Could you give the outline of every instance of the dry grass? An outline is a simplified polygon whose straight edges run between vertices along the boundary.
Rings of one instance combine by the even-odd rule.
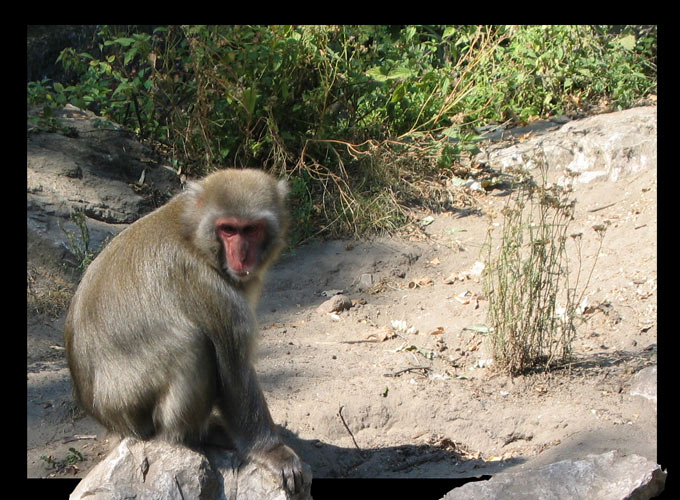
[[[488,322],[491,327],[490,337],[495,364],[501,370],[514,375],[534,369],[548,369],[558,360],[562,362],[570,359],[577,325],[582,307],[582,301],[592,273],[592,267],[584,283],[581,265],[581,234],[570,234],[569,228],[574,212],[575,200],[570,198],[570,189],[548,184],[546,179],[547,167],[544,157],[539,157],[540,178],[537,183],[527,172],[517,172],[518,181],[502,213],[503,219],[498,249],[494,248],[495,240],[490,229],[485,246],[487,265],[484,278],[485,293],[489,300]],[[576,245],[576,269],[571,269],[571,263],[567,256],[567,245]],[[605,228],[596,228],[601,246]]]
[[[77,279],[72,267],[64,265],[57,250],[48,242],[33,232],[29,230],[27,240],[27,312],[50,318],[56,317],[67,309],[74,291]]]

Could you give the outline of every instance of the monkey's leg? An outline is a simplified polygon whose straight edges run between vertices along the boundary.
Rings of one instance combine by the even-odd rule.
[[[160,399],[154,410],[153,419],[156,427],[164,438],[174,442],[198,443],[207,431],[209,418],[214,401],[215,389],[214,379],[197,369],[197,373],[179,374],[168,384],[167,390]]]
[[[231,438],[241,453],[262,464],[275,474],[289,491],[294,492],[298,491],[302,485],[302,464],[294,451],[283,443],[274,424],[252,366],[244,365],[241,376],[232,378],[229,387],[223,381],[219,390],[218,405]]]
[[[154,405],[152,415],[153,421],[157,434],[170,441],[190,444],[199,443],[207,430],[209,417],[214,406],[217,392],[217,383],[215,375],[216,367],[212,346],[209,342],[203,339],[197,340],[191,335],[185,333],[180,342],[176,340],[171,346],[172,350],[166,346],[163,355],[172,361],[147,370],[144,377],[139,379],[139,388],[147,384],[154,387]],[[160,354],[153,359],[163,359]]]

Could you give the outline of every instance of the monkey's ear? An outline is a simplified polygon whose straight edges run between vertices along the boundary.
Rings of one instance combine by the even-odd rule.
[[[279,194],[280,198],[285,200],[289,193],[289,189],[288,184],[286,180],[283,179],[278,181],[277,186],[277,190]]]
[[[200,205],[201,201],[204,191],[204,187],[200,182],[192,181],[188,181],[186,186],[185,191],[191,199],[193,199],[196,205]]]

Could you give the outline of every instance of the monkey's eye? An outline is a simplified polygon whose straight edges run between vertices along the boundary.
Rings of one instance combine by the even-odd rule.
[[[257,230],[258,229],[256,225],[252,224],[248,225],[243,228],[243,234],[246,235],[253,235]]]
[[[234,226],[227,224],[219,226],[219,230],[229,236],[234,235],[238,233],[238,229]]]

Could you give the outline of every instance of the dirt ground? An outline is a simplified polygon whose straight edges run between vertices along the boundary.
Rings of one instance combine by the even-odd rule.
[[[657,318],[657,172],[647,170],[610,182],[602,180],[576,186],[577,209],[572,232],[583,232],[583,265],[588,270],[596,254],[597,240],[593,225],[611,221],[587,294],[586,322],[581,325],[574,345],[575,359],[569,368],[511,378],[494,371],[484,333],[466,328],[484,323],[488,306],[478,276],[460,280],[446,279],[474,268],[491,219],[486,214],[499,213],[506,199],[497,192],[476,195],[476,205],[468,212],[433,214],[434,220],[418,234],[369,242],[334,241],[309,244],[284,255],[272,270],[258,311],[261,329],[257,367],[275,421],[282,426],[285,438],[313,468],[314,477],[382,477],[453,478],[490,473],[542,457],[559,458],[589,451],[602,452],[615,448],[656,459],[656,404],[629,393],[631,376],[642,368],[656,364]],[[113,444],[105,432],[73,405],[63,347],[63,316],[53,322],[28,313],[27,406],[27,477],[83,477]],[[332,315],[316,309],[336,290],[342,290],[355,304],[348,310]],[[29,246],[29,264],[44,257],[39,248]],[[403,321],[404,328],[396,332],[390,326],[393,320]],[[80,454],[84,460],[69,462]]]

